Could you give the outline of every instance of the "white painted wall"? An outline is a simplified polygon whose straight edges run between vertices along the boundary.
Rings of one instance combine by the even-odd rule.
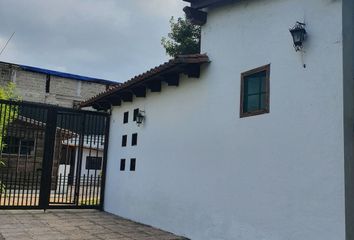
[[[105,204],[106,211],[198,240],[252,240],[256,239],[277,240],[316,240],[345,240],[343,97],[342,6],[340,0],[253,0],[229,5],[209,11],[208,22],[203,28],[202,39],[202,48],[209,56],[213,63],[204,67],[200,79],[183,78],[179,87],[163,86],[162,93],[148,93],[146,98],[134,99],[133,103],[125,103],[120,107],[113,108],[110,137]],[[240,119],[239,114],[240,90],[240,73],[263,65],[271,63],[270,86],[270,114]],[[305,19],[309,36],[303,60],[308,67],[303,69],[300,54],[294,51],[288,28]],[[137,158],[136,172],[119,171],[120,158]],[[138,107],[146,112],[146,123],[139,128],[132,121],[132,111]],[[134,131],[138,133],[138,146],[130,147],[131,135]],[[128,147],[121,148],[121,138],[122,134],[128,134]],[[123,124],[123,113],[129,110],[130,114],[129,124]]]

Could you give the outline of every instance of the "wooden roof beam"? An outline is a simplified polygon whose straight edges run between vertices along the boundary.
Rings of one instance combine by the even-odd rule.
[[[179,86],[179,80],[180,78],[179,73],[174,73],[176,74],[169,74],[164,76],[164,83],[165,81],[168,85],[169,86]]]
[[[199,65],[211,62],[206,54],[191,54],[189,55],[184,55],[178,56],[142,74],[138,75],[122,84],[116,86],[111,88],[105,92],[98,95],[88,100],[81,103],[80,107],[92,106],[93,102],[100,102],[104,99],[109,99],[113,95],[120,97],[121,100],[126,101],[132,101],[134,95],[144,97],[145,95],[143,90],[135,90],[141,87],[145,87],[149,88],[154,92],[161,92],[161,82],[164,81],[171,85],[177,86],[179,84],[179,80],[176,75],[184,74],[188,74],[189,77],[199,77],[200,73],[200,69]],[[171,79],[166,80],[166,76],[172,76]],[[190,65],[191,67],[187,67]]]
[[[95,102],[92,106],[94,109],[99,110],[106,110],[110,109],[112,104],[111,103],[106,101],[101,101],[103,102]]]
[[[110,103],[112,106],[120,106],[121,104],[121,98],[119,96],[115,95],[116,96],[111,96],[111,97],[107,99]]]
[[[147,83],[147,87],[152,91],[150,92],[161,92],[161,80],[157,80]]]
[[[190,7],[186,6],[188,7],[184,7],[183,9],[184,13],[185,11],[186,17],[192,24],[201,26],[205,24],[207,21],[207,13],[197,9]]]
[[[225,4],[233,2],[238,2],[241,0],[183,0],[191,3],[191,7],[196,9],[200,9],[212,6],[216,6]]]
[[[127,102],[132,102],[133,100],[133,93],[131,92],[124,92],[120,94],[120,97],[122,101]]]
[[[146,97],[146,88],[145,86],[142,86],[138,87],[132,89],[133,94],[137,97]]]
[[[200,65],[198,64],[194,64],[186,66],[185,73],[190,78],[199,78],[200,76]]]

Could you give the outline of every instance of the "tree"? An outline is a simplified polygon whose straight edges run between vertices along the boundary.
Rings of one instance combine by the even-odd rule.
[[[15,84],[11,82],[5,86],[0,86],[0,100],[9,100],[14,98],[15,94],[14,92],[15,88]],[[12,119],[13,118],[1,117],[0,120],[0,152],[2,151],[4,147],[3,140],[4,134],[7,128],[8,124],[10,124],[10,119]],[[8,107],[3,109],[2,110],[1,114],[3,114],[5,116],[10,116],[9,114],[13,115],[13,112],[14,110]]]
[[[201,30],[200,26],[193,25],[190,21],[185,18],[178,18],[176,22],[173,16],[170,20],[170,24],[171,32],[168,34],[168,38],[164,37],[162,38],[161,43],[165,49],[167,54],[172,57],[175,57],[179,55],[191,54],[195,54],[200,53],[200,40]]]
[[[3,141],[4,134],[6,136],[7,128],[10,123],[16,118],[18,111],[18,107],[16,106],[12,106],[14,107],[5,107],[1,109],[1,113],[4,117],[0,116],[0,152],[2,152],[5,145]],[[15,84],[11,82],[4,86],[0,86],[0,100],[13,100],[15,101],[20,99],[15,93]],[[0,193],[4,192],[5,187],[0,181]],[[5,166],[5,164],[1,158],[0,159],[0,166]],[[12,116],[10,117],[5,117],[7,116]]]
[[[14,107],[4,107],[1,112],[2,115],[5,116],[0,118],[0,151],[1,153],[5,145],[3,142],[3,138],[6,132],[8,126],[11,122],[12,120],[16,118],[17,112],[17,107],[13,106]],[[15,93],[15,84],[11,82],[4,86],[0,86],[0,100],[19,100],[19,98]],[[4,164],[0,158],[0,165],[4,165]],[[7,116],[12,116],[10,117],[6,117]]]

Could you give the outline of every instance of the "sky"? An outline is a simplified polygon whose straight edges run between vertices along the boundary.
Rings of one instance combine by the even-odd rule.
[[[173,16],[178,17],[183,16],[183,7],[188,4],[181,0],[0,0],[0,47],[1,49],[14,31],[15,34],[4,51],[0,56],[0,61],[9,62],[67,72],[87,76],[123,82],[156,66],[170,59],[161,44],[161,38],[169,33],[169,19]]]

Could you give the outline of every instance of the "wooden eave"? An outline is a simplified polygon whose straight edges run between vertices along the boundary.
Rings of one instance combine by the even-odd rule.
[[[203,11],[190,7],[187,6],[183,8],[183,10],[185,13],[186,17],[192,24],[201,26],[205,24],[207,21],[207,13]]]
[[[183,0],[190,3],[190,6],[188,6],[184,7],[183,11],[185,12],[186,17],[192,24],[201,26],[205,24],[207,21],[207,9],[211,7],[214,7],[233,2],[242,1],[240,0]]]
[[[239,0],[182,0],[188,2],[191,4],[191,8],[197,9],[201,9],[213,6],[227,3],[241,1]]]
[[[181,55],[144,73],[136,76],[128,81],[110,89],[96,96],[81,103],[79,107],[88,107],[90,106],[98,110],[106,110],[113,106],[119,106],[123,102],[129,102],[133,101],[133,96],[138,97],[145,97],[147,88],[152,92],[160,92],[161,88],[162,82],[166,82],[170,86],[179,86],[179,78],[180,74],[185,74],[189,77],[198,78],[200,74],[200,65],[210,62],[207,54],[194,54],[192,55]]]

